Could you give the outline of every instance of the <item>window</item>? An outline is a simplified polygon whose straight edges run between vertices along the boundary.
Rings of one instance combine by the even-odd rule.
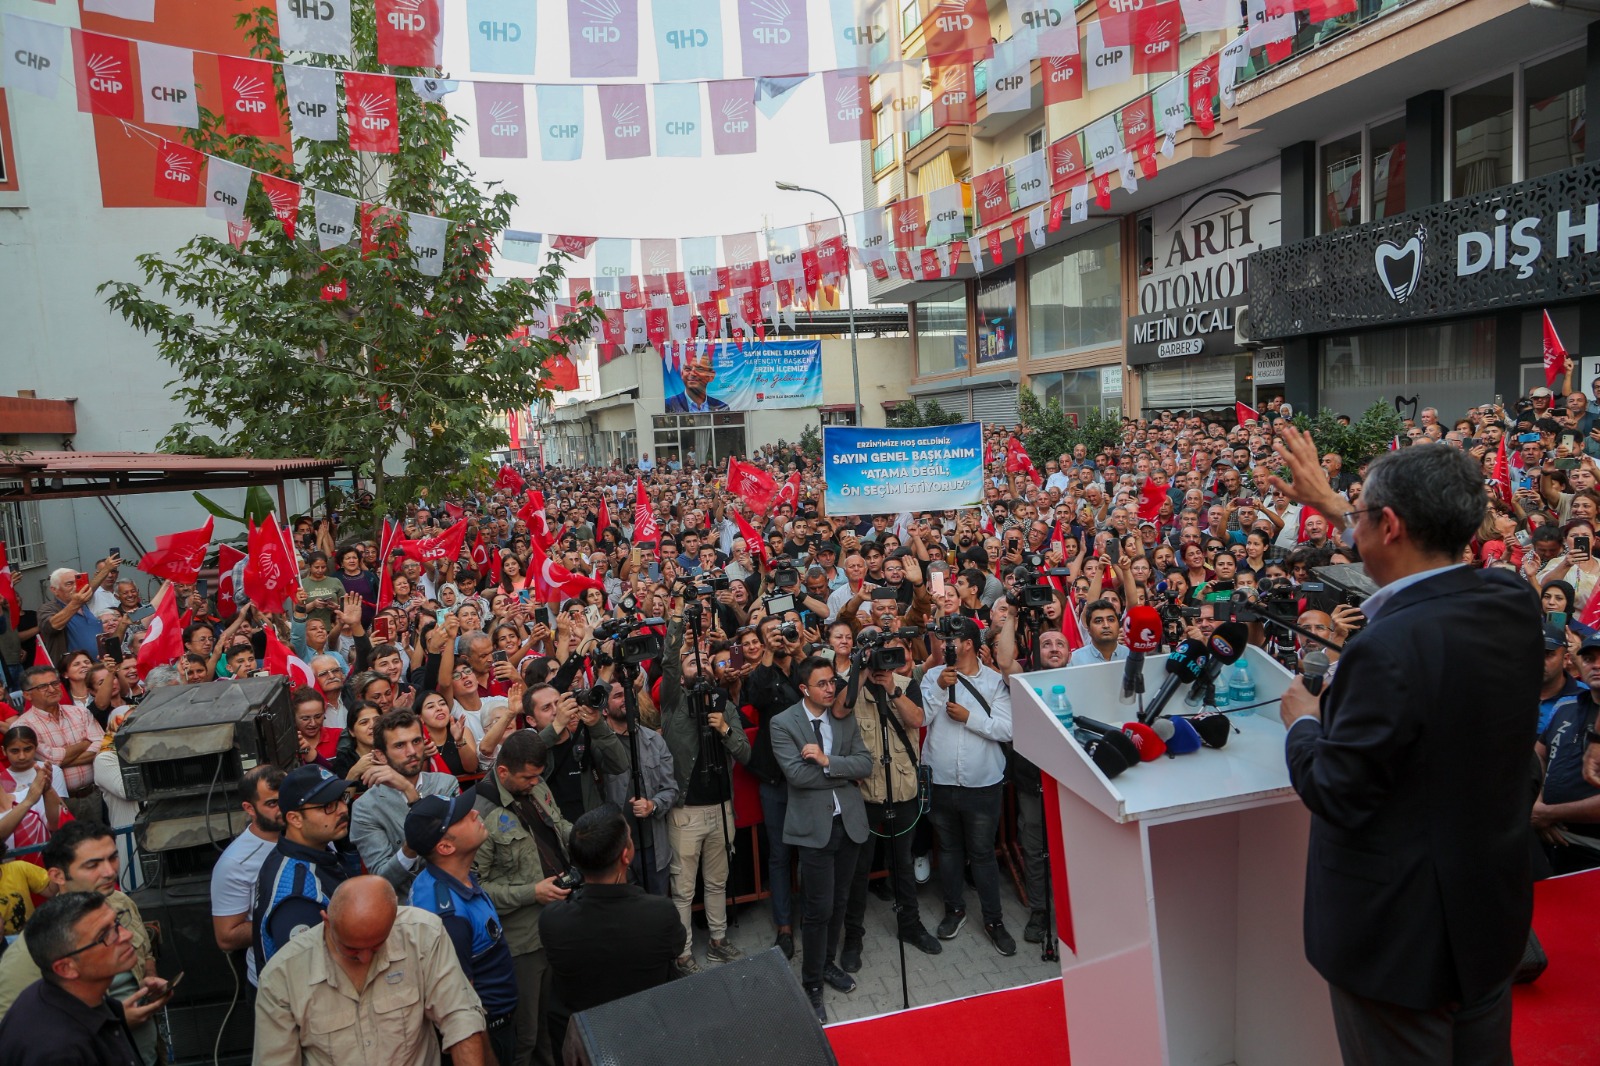
[[[741,412],[719,412],[711,413],[652,416],[655,456],[662,462],[693,460],[700,465],[722,465],[731,456],[745,454],[745,414]]]
[[[0,192],[17,191],[20,187],[14,158],[8,100],[5,90],[0,89]]]
[[[1030,359],[1039,359],[1118,344],[1122,336],[1122,305],[1119,226],[1109,225],[1029,256],[1029,299]]]
[[[1321,176],[1321,232],[1329,232],[1361,222],[1362,182],[1362,131],[1357,132],[1323,145],[1319,149],[1319,168]]]
[[[1013,264],[981,276],[976,282],[977,334],[977,363],[982,364],[1011,359],[1017,357],[1016,322],[1016,268]]]
[[[9,562],[14,571],[45,565],[47,560],[38,501],[24,500],[15,502],[0,502],[0,541],[5,542]],[[0,483],[7,490],[21,490],[20,482]]]
[[[1088,412],[1121,413],[1121,394],[1106,397],[1102,389],[1103,373],[1101,367],[1031,375],[1030,386],[1041,403],[1047,406],[1053,403],[1059,404],[1069,419],[1075,424],[1081,424]]]
[[[1326,233],[1345,227],[1392,216],[1405,210],[1405,116],[1397,116],[1319,146],[1320,195],[1319,232]]]
[[[903,0],[901,11],[901,23],[902,37],[908,37],[915,33],[921,22],[921,18],[918,0]]]
[[[1586,116],[1584,50],[1578,49],[1539,64],[1531,65],[1524,70],[1524,179],[1533,178],[1581,164],[1584,159],[1585,120]]]
[[[1451,197],[1473,195],[1514,182],[1513,74],[1506,75],[1455,94],[1450,97]]]
[[[1496,345],[1496,322],[1490,317],[1365,332],[1323,339],[1321,404],[1334,410],[1359,413],[1375,402],[1389,403],[1396,394],[1419,395],[1421,405],[1445,412],[1460,412],[1494,394],[1494,369]]]
[[[912,305],[918,373],[922,375],[935,375],[965,369],[967,365],[967,307],[965,283],[958,283]]]
[[[1405,120],[1403,116],[1370,128],[1368,153],[1372,161],[1369,220],[1376,221],[1399,214],[1405,210],[1406,140]]]
[[[1027,134],[1026,141],[1026,152],[1030,154],[1036,152],[1042,151],[1046,144],[1044,127],[1041,127]]]

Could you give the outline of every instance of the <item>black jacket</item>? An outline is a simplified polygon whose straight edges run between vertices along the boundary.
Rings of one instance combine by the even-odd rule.
[[[1528,764],[1529,738],[1536,725],[1542,665],[1539,603],[1528,584],[1502,572],[1457,568],[1400,590],[1346,647],[1324,700],[1322,722],[1298,722],[1288,733],[1287,756],[1293,786],[1312,813],[1303,926],[1308,960],[1329,982],[1356,994],[1418,1010],[1479,1001],[1507,980],[1521,957],[1531,921]]]
[[[665,983],[673,977],[673,961],[682,953],[686,934],[670,897],[650,895],[636,885],[585,884],[567,900],[543,907],[539,916],[539,935],[552,972],[550,1013],[562,1018]]]

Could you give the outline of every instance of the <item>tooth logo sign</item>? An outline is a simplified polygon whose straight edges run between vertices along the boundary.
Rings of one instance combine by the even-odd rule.
[[[494,103],[490,109],[491,124],[490,131],[494,136],[516,136],[520,131],[521,107],[513,101],[502,100]]]
[[[89,85],[95,92],[119,93],[123,90],[121,63],[119,58],[97,53],[90,56],[85,62],[90,74]]]
[[[1374,252],[1374,262],[1381,283],[1391,299],[1400,304],[1406,303],[1420,284],[1427,230],[1419,226],[1413,236],[1402,244],[1392,240],[1386,240],[1378,244]]]
[[[235,96],[234,105],[237,110],[250,114],[258,114],[266,110],[266,102],[262,97],[266,88],[260,79],[252,76],[241,76],[234,79],[233,86]]]
[[[787,45],[791,39],[791,32],[786,25],[792,11],[785,0],[759,0],[751,6],[759,25],[751,29],[752,38],[759,44],[766,45]]]

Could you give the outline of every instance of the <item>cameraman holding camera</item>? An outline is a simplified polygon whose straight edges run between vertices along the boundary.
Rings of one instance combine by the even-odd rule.
[[[734,835],[732,765],[727,756],[742,765],[750,763],[751,748],[736,711],[724,691],[702,675],[694,644],[685,648],[685,607],[679,600],[669,622],[662,665],[660,696],[663,735],[671,754],[676,783],[675,805],[668,814],[667,840],[670,845],[672,896],[686,936],[676,963],[680,972],[693,973],[698,968],[693,957],[691,911],[697,875],[704,880],[704,906],[710,935],[707,962],[729,962],[742,954],[727,938],[727,878]]]
[[[797,624],[769,614],[756,627],[763,647],[762,658],[744,683],[745,696],[758,717],[758,731],[748,767],[760,779],[760,796],[769,847],[768,869],[772,915],[777,932],[775,943],[789,959],[794,955],[791,913],[792,880],[790,847],[783,840],[788,793],[786,781],[772,750],[771,720],[800,700],[801,681],[797,669],[801,637]]]
[[[604,790],[607,801],[623,811],[631,827],[640,835],[651,834],[653,868],[646,869],[642,849],[635,853],[631,868],[637,882],[653,895],[667,896],[669,892],[669,873],[672,857],[666,820],[678,797],[672,754],[661,735],[641,724],[639,748],[644,797],[632,796],[632,774],[605,774]],[[631,740],[624,685],[621,681],[609,682],[597,679],[594,689],[605,688],[607,695],[605,719],[624,744]]]

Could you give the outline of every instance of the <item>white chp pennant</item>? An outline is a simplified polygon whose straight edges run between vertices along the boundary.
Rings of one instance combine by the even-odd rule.
[[[766,240],[771,276],[774,281],[787,281],[797,284],[803,283],[804,277],[802,251],[804,242],[799,226],[767,231]]]
[[[1083,222],[1087,219],[1088,187],[1087,183],[1077,183],[1071,189],[1070,218],[1070,224],[1077,224]]]
[[[585,114],[583,86],[539,84],[536,89],[541,150],[541,158],[546,161],[575,161],[583,155]]]
[[[284,52],[301,51],[349,57],[352,51],[350,0],[277,0],[277,11],[279,43]]]
[[[427,102],[438,104],[443,102],[445,96],[458,90],[460,85],[459,81],[420,76],[412,76],[407,79],[418,96]]]
[[[1224,106],[1233,107],[1235,100],[1235,88],[1240,72],[1247,64],[1251,45],[1250,34],[1242,33],[1222,49],[1219,56],[1218,75],[1218,85],[1220,100]]]
[[[1033,246],[1035,250],[1043,247],[1047,237],[1047,213],[1043,205],[1035,208],[1027,215],[1027,221]]]
[[[194,128],[198,127],[198,106],[193,53],[190,49],[137,41],[142,95],[144,99],[143,119],[150,123]]]
[[[983,247],[984,241],[982,237],[975,233],[967,239],[968,253],[976,272],[982,273],[984,269],[983,258]]]
[[[353,199],[315,188],[312,197],[320,251],[350,243],[356,234],[356,222],[357,202]]]
[[[646,238],[639,241],[640,250],[641,270],[644,274],[661,276],[678,271],[677,244],[675,238]]]
[[[408,213],[408,244],[416,259],[417,268],[423,275],[441,276],[444,264],[448,226],[447,219],[419,213]]]
[[[723,52],[723,33],[719,0],[651,0],[653,34],[661,82],[720,80],[724,75]]]
[[[4,38],[3,59],[3,82],[6,87],[21,90],[49,99],[55,99],[60,84],[68,69],[64,64],[63,26],[8,13],[0,14],[0,25]]]
[[[213,156],[208,159],[205,212],[209,217],[221,219],[235,225],[244,220],[245,205],[253,170]]]
[[[507,229],[502,233],[500,254],[505,258],[521,262],[536,264],[540,261],[543,239],[543,235],[538,232]]]
[[[1006,6],[1014,37],[1028,58],[1061,57],[1078,54],[1079,46],[1076,16],[1072,0],[1007,0]]]
[[[1010,167],[1019,210],[1048,199],[1050,187],[1045,151],[1042,149],[1019,158]]]
[[[966,228],[963,206],[963,186],[958,183],[933,189],[927,196],[928,226],[925,240],[929,244],[943,245],[952,239],[964,233]]]
[[[694,307],[690,304],[669,304],[667,311],[669,337],[671,341],[680,343],[687,342],[690,338],[691,326],[695,313]]]
[[[1237,28],[1241,23],[1241,11],[1238,0],[1179,0],[1185,34],[1209,31],[1224,31]]]
[[[718,262],[717,255],[717,237],[683,237],[680,243],[683,265],[690,291],[696,295],[696,303],[715,288]]]
[[[284,64],[283,69],[287,99],[294,138],[318,141],[338,140],[337,71],[332,68],[312,67]]]
[[[697,158],[703,154],[702,135],[701,90],[698,83],[672,83],[664,82],[653,85],[656,154],[661,157]]]
[[[1084,58],[1085,84],[1088,90],[1092,91],[1117,85],[1132,77],[1132,47],[1127,43],[1109,45],[1105,42],[1101,23],[1098,19],[1086,23],[1084,46]]]
[[[994,45],[994,56],[989,62],[988,109],[990,113],[1027,111],[1031,109],[1031,63],[1023,40],[1014,38]]]
[[[1175,140],[1189,120],[1188,84],[1189,80],[1186,74],[1180,74],[1164,83],[1154,94],[1154,105],[1158,129],[1162,136],[1160,151],[1167,158],[1174,154]]]
[[[466,0],[466,25],[469,44],[469,66],[473,72],[529,75],[535,73],[537,49],[537,0]]]
[[[875,46],[890,39],[888,21],[890,5],[878,3],[865,4],[858,0],[829,0],[830,22],[830,39],[832,43],[836,68],[842,71],[867,69],[872,63],[872,51]]]
[[[1287,40],[1293,36],[1297,27],[1296,11],[1290,0],[1247,0],[1250,47],[1257,48]]]
[[[83,9],[84,13],[102,14],[132,21],[153,22],[155,18],[155,0],[83,0]]]
[[[1084,129],[1085,147],[1088,164],[1092,166],[1095,177],[1099,177],[1116,172],[1121,168],[1124,154],[1121,136],[1116,124],[1115,113],[1105,115],[1091,123]]]
[[[526,158],[528,151],[528,120],[522,83],[502,83],[479,81],[474,83],[479,154],[486,158]]]
[[[634,274],[633,263],[633,240],[625,238],[601,238],[596,241],[594,246],[595,280],[606,279],[614,283]],[[617,284],[611,284],[607,288],[616,289]]]
[[[852,216],[855,224],[853,228],[857,236],[857,248],[861,258],[868,265],[885,261],[889,253],[889,236],[882,207],[870,207]]]

